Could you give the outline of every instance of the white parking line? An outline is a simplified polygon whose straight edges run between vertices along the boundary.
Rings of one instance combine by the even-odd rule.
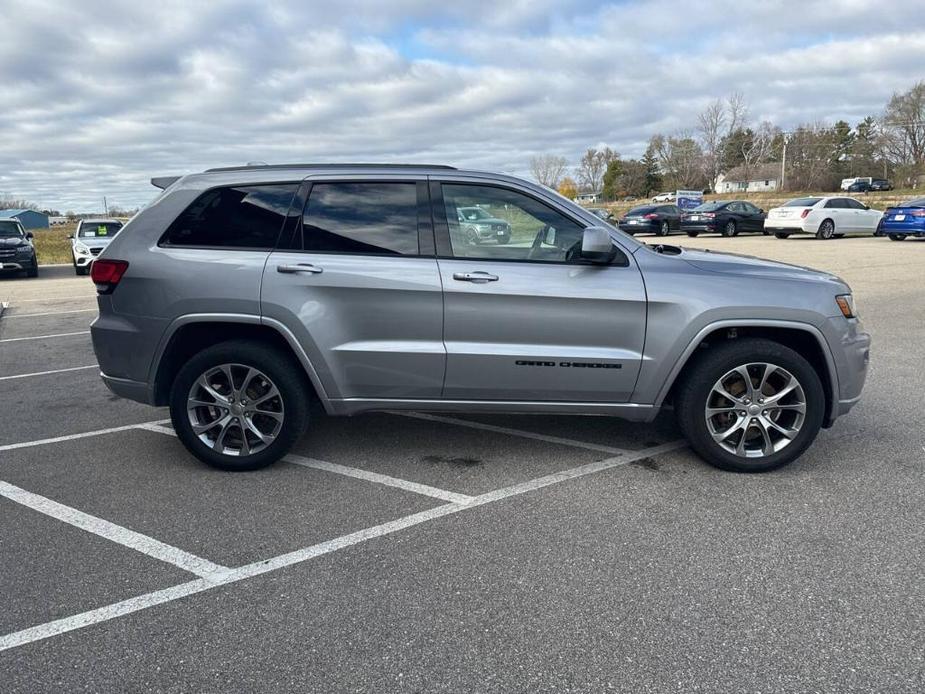
[[[381,524],[305,548],[233,569],[218,575],[212,580],[200,579],[142,595],[99,608],[11,633],[0,637],[0,651],[6,650],[110,620],[224,585],[284,568],[376,538],[385,536],[439,518],[577,478],[628,464],[638,460],[684,447],[684,442],[676,441],[570,469],[474,497],[468,504],[451,503]]]
[[[35,317],[56,315],[69,314],[88,312],[94,312],[98,311],[98,308],[92,308],[88,309],[84,309],[70,310],[22,314],[16,313],[8,313],[4,316],[8,319],[26,317]]]
[[[91,331],[80,331],[74,332],[36,336],[0,339],[0,343],[24,341],[46,339],[89,334]]]
[[[10,444],[0,445],[0,452],[49,444],[92,437],[136,429],[143,428],[150,425],[162,424],[171,421],[167,419],[163,419],[150,422],[126,425],[86,432],[24,442]]]
[[[0,377],[0,381],[17,379],[55,374],[82,370],[99,368],[98,364],[75,367],[53,370],[20,374],[5,376]]]
[[[400,489],[414,493],[435,498],[452,503],[461,504],[469,504],[474,497],[398,478],[369,471],[296,455],[290,454],[281,459],[288,463],[341,475]],[[175,437],[176,433],[173,429],[155,424],[145,424],[138,427],[142,429]]]
[[[16,299],[15,304],[30,302],[45,302],[59,300],[88,300],[97,298],[97,293],[83,295],[77,294],[46,296],[40,298],[26,299]]]
[[[471,503],[474,497],[422,484],[369,471],[290,454],[284,457],[284,461],[297,465],[329,472],[371,482],[435,498],[452,503],[464,505]]]
[[[392,414],[429,421],[445,423],[504,434],[518,436],[556,444],[582,448],[595,451],[618,455],[627,454],[628,450],[593,443],[500,426],[450,417],[423,413],[409,412],[390,412]]]
[[[177,567],[203,578],[220,575],[228,571],[228,567],[222,566],[137,532],[83,512],[40,495],[28,491],[4,481],[0,481],[0,495],[26,507],[106,539]]]

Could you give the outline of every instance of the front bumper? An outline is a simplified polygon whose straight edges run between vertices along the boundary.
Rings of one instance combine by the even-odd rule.
[[[77,267],[86,267],[92,264],[96,257],[91,254],[78,254],[74,253],[74,265]]]
[[[34,269],[37,265],[37,261],[34,257],[25,259],[14,256],[10,256],[0,259],[0,271],[24,271]]]

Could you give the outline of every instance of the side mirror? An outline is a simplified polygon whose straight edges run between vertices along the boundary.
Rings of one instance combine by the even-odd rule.
[[[604,227],[591,226],[584,229],[582,239],[580,257],[585,260],[596,263],[608,263],[612,261],[615,255],[615,249],[609,233]]]
[[[72,234],[70,234],[66,237],[70,240],[72,240],[74,239],[74,235]]]
[[[863,206],[865,210],[869,210],[871,209],[870,206],[865,204],[864,206]]]
[[[27,239],[32,239],[34,238],[34,234],[30,231],[28,231],[25,236],[26,236]]]
[[[764,214],[765,212],[766,211],[762,208],[759,208],[759,213]]]

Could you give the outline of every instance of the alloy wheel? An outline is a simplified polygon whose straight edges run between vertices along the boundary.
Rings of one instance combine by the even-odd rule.
[[[284,419],[284,405],[280,391],[270,378],[260,371],[246,365],[229,363],[213,367],[204,372],[191,386],[187,400],[187,414],[194,434],[205,444],[217,453],[232,456],[247,456],[260,452],[273,443],[280,432]]]
[[[728,452],[743,458],[763,458],[783,450],[796,438],[802,428],[806,413],[807,402],[803,387],[794,375],[780,366],[763,362],[740,365],[730,370],[714,384],[707,398],[704,413],[708,430],[715,443]]]

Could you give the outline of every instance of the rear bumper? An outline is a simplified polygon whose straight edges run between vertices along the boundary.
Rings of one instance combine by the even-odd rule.
[[[862,325],[858,320],[849,321],[846,330],[844,317],[832,317],[824,325],[825,338],[829,343],[836,368],[838,388],[836,404],[831,414],[829,424],[836,418],[850,411],[860,399],[868,371],[870,356],[871,336],[864,331]]]
[[[635,224],[621,223],[618,225],[620,230],[630,234],[641,233],[656,233],[659,227],[658,223],[654,223],[649,220],[644,223]]]
[[[149,405],[155,405],[154,400],[153,393],[148,383],[110,376],[101,372],[101,378],[109,390],[114,394],[120,397]]]
[[[681,230],[684,232],[711,233],[717,233],[718,230],[715,223],[693,222],[681,222]]]

